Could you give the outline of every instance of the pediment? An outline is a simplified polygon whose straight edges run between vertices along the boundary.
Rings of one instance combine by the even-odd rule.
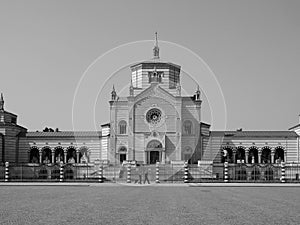
[[[143,99],[148,98],[154,97],[161,98],[172,103],[174,103],[176,99],[172,94],[162,88],[157,84],[151,84],[148,88],[143,91],[136,96],[135,95],[134,102],[136,103]]]

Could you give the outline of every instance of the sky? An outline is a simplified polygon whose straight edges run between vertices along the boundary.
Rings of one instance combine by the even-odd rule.
[[[110,76],[98,65],[90,66],[102,55],[121,45],[146,40],[144,47],[149,45],[149,51],[142,53],[144,58],[151,57],[153,37],[156,30],[159,35],[161,55],[167,59],[184,60],[182,55],[168,54],[165,42],[175,43],[190,50],[203,59],[213,73],[222,91],[226,107],[226,129],[233,130],[240,128],[247,130],[285,130],[299,123],[298,116],[300,112],[299,94],[300,74],[300,1],[279,1],[273,0],[255,1],[75,1],[54,1],[4,1],[0,1],[0,90],[5,96],[5,109],[18,115],[18,123],[32,131],[41,130],[46,126],[66,130],[74,130],[74,96],[80,92],[80,83],[84,74],[91,73],[94,67],[95,80],[90,80],[90,85],[104,83],[110,88],[111,83],[105,83]],[[76,117],[76,130],[93,130],[101,124],[109,122],[109,109],[110,89],[102,88],[97,94],[91,93],[76,103],[76,109],[81,108]],[[214,96],[209,92],[205,93],[205,85],[199,83],[203,91],[203,122],[211,122],[208,105],[214,105],[205,101]],[[130,70],[116,58],[108,63],[123,69],[116,73],[129,82]],[[89,104],[96,98],[103,101],[92,114],[89,110]],[[120,57],[133,60],[137,58],[133,51],[128,50]],[[116,79],[115,84],[119,91],[126,85],[122,79]],[[195,87],[189,84],[184,89],[190,94],[194,93]],[[184,67],[188,62],[186,58],[182,66],[182,77],[189,68]],[[204,75],[200,72],[191,76],[201,79]],[[214,124],[212,130],[224,129],[218,124]],[[89,83],[82,89],[87,95],[89,88]],[[218,118],[224,117],[220,112]]]

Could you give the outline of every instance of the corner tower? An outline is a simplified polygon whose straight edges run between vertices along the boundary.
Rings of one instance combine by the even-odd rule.
[[[1,162],[23,162],[27,161],[27,157],[26,146],[19,143],[23,141],[20,139],[26,135],[27,129],[17,124],[17,115],[11,113],[4,110],[4,100],[3,95],[1,92],[0,103],[0,154]]]

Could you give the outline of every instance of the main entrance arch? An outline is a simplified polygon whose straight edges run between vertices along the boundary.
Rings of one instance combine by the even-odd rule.
[[[156,140],[152,140],[147,144],[146,153],[146,163],[149,164],[154,164],[158,162],[161,162],[162,158],[162,153],[163,149],[162,144],[160,141]]]

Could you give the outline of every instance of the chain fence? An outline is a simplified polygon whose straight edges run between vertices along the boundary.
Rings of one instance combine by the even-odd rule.
[[[224,170],[225,164],[221,163],[216,163],[201,165],[194,164],[186,165],[186,171],[184,165],[169,164],[145,165],[113,165],[89,163],[85,164],[20,164],[10,163],[7,169],[3,162],[0,166],[0,182],[6,181],[5,177],[8,177],[7,181],[20,182],[86,182],[101,182],[124,183],[181,183],[186,182],[190,183],[213,182],[246,182],[250,183],[257,182],[269,183],[278,182],[300,182],[299,176],[300,172],[300,164],[296,163],[272,164],[246,164],[242,163],[234,164],[227,164],[227,169]],[[226,170],[227,176],[224,175]]]

